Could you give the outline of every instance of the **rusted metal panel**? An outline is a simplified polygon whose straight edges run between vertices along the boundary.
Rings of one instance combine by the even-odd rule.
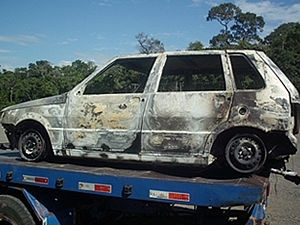
[[[204,148],[207,137],[221,123],[226,121],[230,102],[223,99],[231,99],[230,94],[225,92],[213,93],[173,93],[169,92],[167,93],[160,93],[154,94],[151,98],[147,108],[146,108],[143,126],[143,151],[166,153],[170,155],[175,154],[182,154],[182,153],[199,155],[204,153],[206,158],[209,150]]]
[[[140,131],[141,121],[141,108],[143,104],[142,100],[143,98],[142,94],[114,95],[96,96],[85,95],[70,100],[68,106],[68,110],[66,118],[66,145],[70,144],[79,148],[83,148],[91,150],[96,150],[101,151],[110,149],[112,151],[123,151],[131,146]]]

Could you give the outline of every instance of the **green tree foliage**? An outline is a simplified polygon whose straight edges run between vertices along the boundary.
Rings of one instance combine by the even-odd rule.
[[[220,34],[214,36],[210,42],[212,46],[225,47],[230,45],[232,39],[232,35],[230,32],[230,22],[231,24],[235,17],[241,13],[241,9],[233,4],[231,3],[225,3],[218,6],[213,7],[209,10],[207,18],[207,21],[217,20],[223,27],[224,28],[220,30]]]
[[[258,42],[262,41],[258,35],[258,31],[261,32],[263,31],[263,28],[265,24],[264,20],[262,16],[258,16],[254,13],[246,12],[247,13],[242,13],[238,14],[235,18],[235,23],[231,28],[233,36],[233,40],[236,44],[240,41],[246,41],[250,43],[258,41]]]
[[[211,47],[226,48],[230,48],[238,46],[240,47],[258,43],[262,40],[258,37],[258,32],[262,32],[265,24],[263,17],[257,15],[249,12],[243,13],[240,8],[231,3],[225,3],[211,8],[208,13],[207,21],[217,20],[223,27],[218,35],[214,36],[210,41]]]
[[[201,50],[205,47],[204,46],[200,41],[194,41],[196,42],[191,42],[188,47],[187,50],[192,51],[196,51]]]
[[[277,28],[265,38],[264,43],[266,52],[272,59],[283,71],[296,86],[299,91],[300,89],[300,23],[287,23],[281,25]]]
[[[138,49],[140,53],[144,54],[159,53],[163,52],[165,51],[163,43],[159,40],[152,37],[142,32],[142,33],[137,34],[136,37],[137,40],[139,45],[138,44]]]
[[[28,68],[16,68],[14,72],[3,70],[0,74],[1,83],[0,84],[0,108],[3,108],[9,105],[36,99],[55,95],[63,93],[71,89],[95,69],[95,65],[91,62],[87,63],[77,60],[70,65],[59,67],[51,65],[48,61],[42,60],[35,63],[30,63]]]
[[[0,104],[1,106],[5,106],[10,104],[14,104],[13,95],[14,91],[16,88],[17,77],[13,75],[15,74],[14,73],[9,71],[2,71],[4,72],[0,74],[0,81],[1,79],[0,86]]]

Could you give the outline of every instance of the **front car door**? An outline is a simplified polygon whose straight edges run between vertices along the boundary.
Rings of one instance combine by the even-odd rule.
[[[219,125],[226,121],[228,117],[232,99],[232,85],[230,79],[229,71],[224,51],[205,54],[193,54],[167,55],[165,63],[157,89],[150,97],[145,113],[144,118],[142,136],[142,143],[143,155],[146,157],[156,156],[155,160],[184,163],[188,163],[207,164],[209,149],[205,148],[206,141]]]
[[[155,61],[155,57],[139,57],[137,58],[121,58],[114,61],[108,66],[93,77],[82,83],[80,87],[75,92],[71,92],[67,108],[65,132],[65,145],[70,155],[77,156],[88,156],[106,158],[112,158],[117,157],[108,153],[139,152],[142,113],[143,113],[146,100],[143,93],[147,80],[149,74]]]

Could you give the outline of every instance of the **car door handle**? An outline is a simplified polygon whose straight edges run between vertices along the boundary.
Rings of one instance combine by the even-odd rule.
[[[127,107],[127,105],[125,104],[120,104],[119,107],[119,109],[126,109]]]

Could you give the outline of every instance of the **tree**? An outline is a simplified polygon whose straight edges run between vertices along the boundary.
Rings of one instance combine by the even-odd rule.
[[[96,67],[94,63],[90,62],[86,63],[80,60],[76,60],[70,65],[64,66],[60,69],[61,71],[61,75],[56,79],[60,80],[57,82],[60,84],[58,88],[59,88],[59,93],[63,93],[68,91],[70,90],[81,81],[95,70]]]
[[[194,41],[196,42],[191,42],[188,47],[187,50],[191,51],[195,51],[202,50],[204,46],[200,41]]]
[[[36,61],[36,63],[30,63],[28,69],[28,75],[33,77],[46,76],[44,75],[49,74],[52,69],[51,63],[45,60],[39,60],[41,61]]]
[[[233,4],[231,3],[225,3],[218,6],[213,7],[209,10],[207,18],[207,21],[217,20],[223,27],[218,35],[213,37],[214,38],[210,41],[211,45],[225,47],[230,45],[232,37],[232,34],[230,33],[229,24],[233,21],[235,17],[241,13],[241,9]]]
[[[299,25],[299,23],[285,23],[276,28],[276,29],[267,36],[266,36],[264,40],[264,44],[268,46],[270,48],[285,50],[290,44],[291,43],[287,43],[288,35],[289,37],[290,32],[295,31],[296,31]]]
[[[225,33],[221,33],[215,36],[210,40],[210,44],[212,47],[223,48],[227,48],[230,46],[230,42],[229,39],[230,35],[229,33],[223,34]]]
[[[30,63],[28,67],[17,68],[13,71],[15,72],[3,70],[0,73],[0,109],[10,105],[26,101],[63,93],[70,90],[84,78],[95,70],[96,66],[91,62],[86,63],[79,60],[77,60],[70,65],[61,67],[53,66],[47,61],[42,60],[35,63]]]
[[[257,16],[253,13],[248,12],[246,13],[242,13],[238,14],[235,18],[235,24],[231,27],[233,39],[233,41],[237,43],[241,41],[244,42],[249,42],[249,43],[257,41],[260,42],[261,40],[257,33],[258,33],[258,31],[262,32],[265,24],[263,17],[259,16]]]
[[[157,39],[155,39],[144,33],[138,33],[140,34],[136,35],[136,38],[139,44],[138,47],[139,52],[143,54],[160,53],[165,51],[163,43]]]
[[[266,46],[266,52],[272,59],[283,71],[289,78],[300,91],[300,23],[287,23],[281,25],[277,28],[264,39],[264,43]]]
[[[247,42],[248,44],[255,44],[261,41],[258,35],[258,32],[262,32],[265,23],[263,17],[257,15],[249,12],[243,13],[240,8],[231,3],[225,3],[218,6],[213,7],[208,11],[207,21],[217,20],[223,27],[218,35],[214,36],[210,41],[211,46],[214,47],[225,48],[238,46],[248,46]],[[239,43],[242,42],[242,44]]]
[[[3,106],[0,108],[4,108],[2,107],[7,106],[15,103],[14,94],[16,87],[17,81],[19,80],[15,74],[13,72],[4,70],[0,75],[1,82],[0,83],[0,106]]]

